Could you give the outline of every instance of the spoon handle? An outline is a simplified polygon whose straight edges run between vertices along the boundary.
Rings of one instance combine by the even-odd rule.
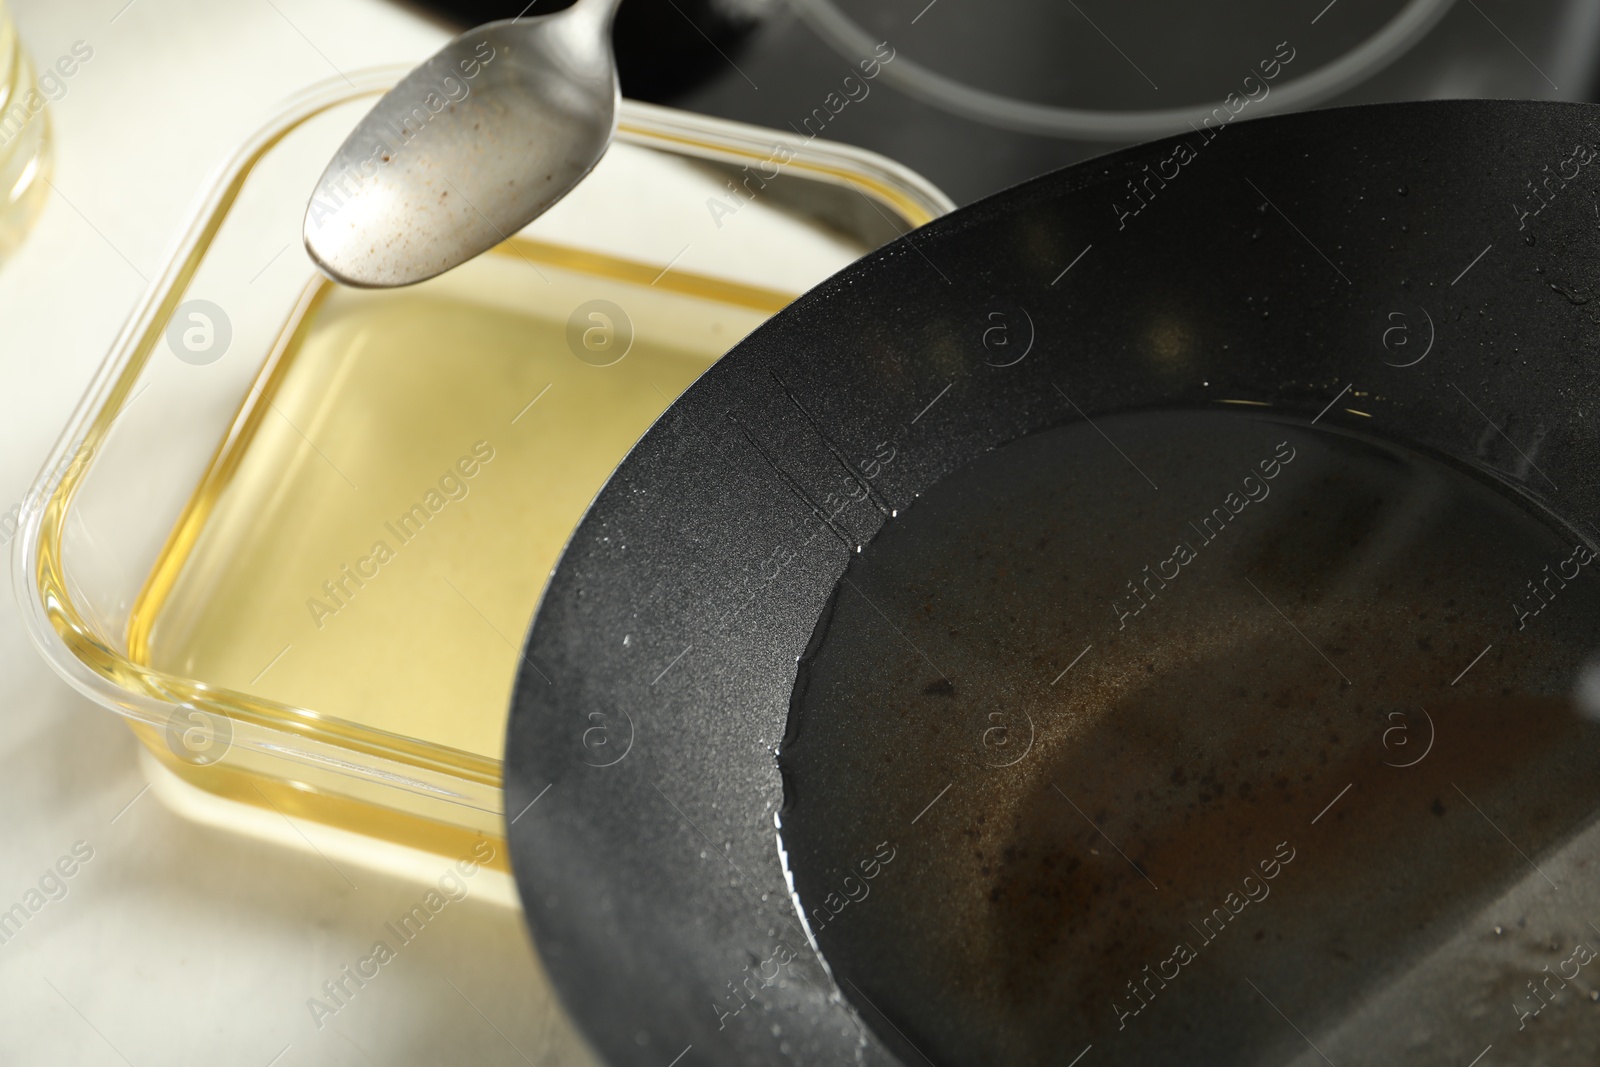
[[[577,0],[567,11],[571,16],[593,20],[603,28],[609,27],[622,0]]]

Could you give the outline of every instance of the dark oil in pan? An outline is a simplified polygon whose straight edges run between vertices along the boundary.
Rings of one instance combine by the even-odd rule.
[[[1600,640],[1600,565],[1581,538],[1476,476],[1434,459],[1343,433],[1239,413],[1164,412],[1103,419],[1040,433],[997,450],[944,480],[897,517],[850,565],[802,663],[780,761],[787,791],[780,832],[800,909],[847,998],[908,1064],[1067,1064],[1092,1044],[1095,1064],[1230,1064],[1289,1061],[1378,986],[1451,936],[1489,900],[1538,873],[1534,864],[1584,827],[1600,804],[1600,729],[1569,702],[1577,674]],[[1432,1020],[1431,1027],[1481,1025],[1485,1043],[1518,1030],[1513,1010],[1481,1020]]]

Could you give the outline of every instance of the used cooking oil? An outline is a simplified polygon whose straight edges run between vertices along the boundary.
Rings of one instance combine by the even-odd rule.
[[[931,487],[852,559],[801,666],[780,763],[786,781],[781,841],[809,931],[846,992],[909,1064],[928,1056],[943,1064],[1066,1064],[1092,1045],[1097,1062],[1124,1064],[1320,1062],[1283,1018],[1322,1039],[1451,937],[1491,938],[1482,910],[1520,879],[1545,889],[1541,859],[1591,822],[1600,801],[1600,726],[1569,699],[1600,630],[1600,585],[1589,540],[1491,478],[1389,442],[1279,417],[1235,411],[1156,410],[1060,426],[999,447]],[[1517,986],[1502,1002],[1527,1013],[1543,1003]],[[1434,1009],[1418,1002],[1394,1009],[1433,1024]]]
[[[592,496],[655,418],[718,357],[791,298],[786,294],[519,240],[425,284],[396,291],[352,290],[317,281],[308,289],[147,578],[129,622],[132,659],[173,675],[431,745],[499,760],[506,712],[524,635],[548,575]]]

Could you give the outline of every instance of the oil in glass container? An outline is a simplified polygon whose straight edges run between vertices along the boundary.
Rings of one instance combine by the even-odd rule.
[[[786,295],[520,240],[422,285],[395,291],[361,291],[316,283],[270,360],[145,585],[130,622],[130,656],[161,671],[441,749],[499,761],[507,704],[524,633],[545,582],[580,514],[629,448],[668,404],[719,356],[789,299]]]

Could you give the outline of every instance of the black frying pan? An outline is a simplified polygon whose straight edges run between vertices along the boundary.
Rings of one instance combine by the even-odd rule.
[[[1157,142],[1046,176],[946,217],[864,259],[798,300],[711,369],[650,431],[609,482],[574,535],[534,620],[511,715],[506,766],[511,848],[532,934],[571,1012],[602,1054],[618,1065],[984,1061],[960,1040],[989,1024],[898,993],[891,966],[822,930],[830,878],[863,873],[828,865],[832,844],[894,838],[876,897],[853,903],[864,937],[917,911],[916,879],[934,878],[930,849],[972,812],[959,785],[921,813],[900,792],[921,780],[891,757],[927,736],[901,733],[888,703],[859,709],[883,717],[882,781],[860,771],[832,835],[790,778],[792,818],[809,833],[792,865],[822,964],[791,899],[774,826],[786,789],[776,756],[794,698],[828,666],[818,652],[833,613],[881,614],[876,647],[856,650],[858,677],[930,679],[905,699],[912,719],[971,690],[933,662],[965,654],[951,617],[994,616],[961,566],[936,576],[936,588],[962,591],[925,616],[895,576],[898,529],[945,506],[952,474],[980,487],[1118,437],[1140,479],[1163,453],[1118,419],[1153,408],[1191,411],[1202,442],[1217,411],[1317,425],[1357,449],[1392,442],[1528,511],[1557,539],[1593,541],[1598,511],[1596,288],[1600,283],[1600,110],[1580,105],[1449,102],[1300,114]],[[1259,926],[1129,1027],[1130,981],[1167,961],[1133,951],[1105,963],[1106,992],[1065,1006],[1059,1046],[994,1051],[989,1062],[1362,1062],[1462,1063],[1494,1044],[1489,1062],[1587,1062],[1600,1038],[1583,973],[1537,1000],[1528,982],[1575,963],[1568,947],[1600,913],[1593,869],[1566,866],[1592,820],[1597,745],[1585,726],[1443,716],[1444,727],[1415,713],[1461,689],[1440,678],[1412,704],[1365,707],[1372,730],[1259,754],[1262,790],[1280,776],[1295,798],[1270,810],[1303,855]],[[1175,902],[1142,922],[1186,921],[1177,870],[1137,825],[1140,799],[1097,779],[1095,765],[1077,767],[1065,789],[1093,795],[1043,818],[1103,879],[1107,899]],[[1266,659],[1325,659],[1329,699],[1354,700],[1369,680],[1348,650],[1367,638],[1283,631]],[[1029,648],[1008,714],[1028,707],[1082,646],[1116,640],[1117,618],[1107,609],[1102,631],[1069,626],[1056,647]],[[1523,578],[1509,555],[1505,615],[1463,622],[1462,651],[1485,635],[1496,647],[1461,684],[1488,688],[1518,630],[1510,601]],[[952,785],[994,752],[982,721],[951,728]],[[1043,518],[1009,518],[1051,489],[995,488],[995,536]],[[1443,769],[1425,785],[1385,785],[1437,733]],[[1271,612],[1235,608],[1211,628],[1229,634],[1277,624]],[[911,939],[902,943],[907,986],[938,985]],[[913,917],[934,943],[970,919],[938,911]],[[1258,589],[1286,621],[1303,611],[1291,589]],[[1394,655],[1465,666],[1468,655],[1407,647]],[[1581,583],[1565,602],[1592,624],[1593,591]],[[1272,856],[1277,824],[1244,845]],[[962,537],[988,536],[969,515]]]

